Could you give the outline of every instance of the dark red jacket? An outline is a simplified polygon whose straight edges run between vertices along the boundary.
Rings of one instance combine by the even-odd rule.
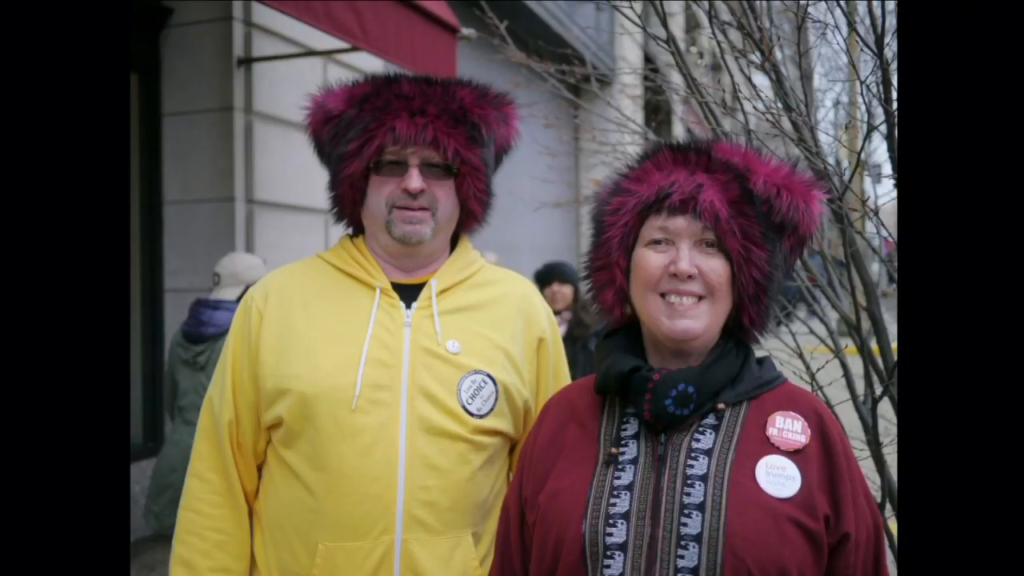
[[[701,566],[700,574],[777,576],[875,576],[888,574],[887,551],[881,516],[844,431],[825,405],[808,391],[787,382],[749,401],[737,432],[738,439],[726,483],[723,540],[718,562],[710,561]],[[604,400],[594,392],[594,376],[576,381],[558,393],[546,404],[524,446],[517,471],[506,498],[500,521],[491,576],[581,576],[587,573],[583,534],[588,498],[599,457],[599,433]],[[803,479],[799,491],[789,499],[778,499],[764,492],[755,479],[756,462],[768,454],[784,455],[798,465]],[[784,452],[769,442],[765,430],[768,417],[778,411],[793,411],[805,419],[813,433],[809,444],[797,452]]]

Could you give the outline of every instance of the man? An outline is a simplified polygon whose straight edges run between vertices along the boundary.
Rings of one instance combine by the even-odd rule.
[[[380,74],[325,90],[312,100],[308,127],[316,152],[328,171],[333,214],[353,231],[331,249],[273,272],[243,299],[203,408],[176,529],[171,571],[174,576],[222,574],[306,575],[313,574],[380,575],[481,574],[489,571],[500,507],[524,439],[544,402],[570,379],[556,321],[530,282],[511,271],[486,264],[467,237],[484,223],[492,200],[491,175],[512,148],[518,132],[516,110],[510,97],[466,80]]]
[[[247,252],[232,252],[223,257],[215,266],[213,276],[214,288],[207,298],[197,298],[191,305],[186,319],[172,338],[169,348],[165,372],[165,407],[172,423],[172,428],[155,464],[144,510],[144,518],[153,533],[169,537],[173,534],[175,520],[201,407],[238,304],[245,292],[268,272],[262,259]]]
[[[579,293],[578,285],[579,279],[577,270],[567,262],[552,261],[545,264],[534,272],[534,281],[557,318],[573,381],[593,374],[595,369],[595,346],[598,338]]]
[[[196,299],[190,306],[187,317],[171,340],[167,357],[164,383],[165,407],[172,423],[172,428],[155,463],[148,490],[143,517],[152,534],[132,549],[152,551],[145,556],[163,556],[162,566],[166,566],[177,513],[201,406],[239,302],[246,291],[267,273],[262,259],[250,253],[232,252],[223,257],[215,266],[213,274],[213,290],[207,297]]]

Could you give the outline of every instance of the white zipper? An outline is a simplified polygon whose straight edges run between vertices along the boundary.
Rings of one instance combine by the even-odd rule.
[[[404,326],[404,351],[402,381],[399,460],[397,496],[396,535],[394,570],[395,576],[401,576],[401,563],[402,543],[404,531],[404,516],[407,440],[408,393],[412,323],[412,319],[417,303],[413,303],[410,309],[406,310],[404,303],[400,304],[405,315]]]

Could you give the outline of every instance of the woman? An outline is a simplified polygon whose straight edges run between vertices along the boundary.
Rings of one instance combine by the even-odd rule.
[[[578,273],[572,265],[566,262],[553,261],[545,264],[534,273],[534,281],[558,319],[560,329],[572,379],[576,380],[593,374],[595,369],[594,355],[597,338],[578,289]]]
[[[586,270],[592,297],[612,327],[597,345],[597,374],[570,384],[547,403],[526,442],[502,512],[492,574],[499,575],[831,575],[870,576],[888,574],[882,519],[841,425],[814,395],[788,382],[768,358],[755,358],[752,345],[768,325],[771,297],[812,236],[822,216],[824,195],[812,179],[754,150],[726,141],[657,145],[643,154],[598,196],[592,213],[593,235]]]

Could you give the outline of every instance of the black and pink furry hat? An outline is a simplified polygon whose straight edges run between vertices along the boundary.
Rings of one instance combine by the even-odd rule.
[[[332,210],[337,221],[349,225],[356,236],[364,232],[361,216],[369,174],[368,167],[389,146],[425,146],[443,154],[460,170],[456,178],[456,189],[460,204],[460,215],[455,233],[472,233],[485,222],[493,197],[491,182],[494,173],[518,139],[518,116],[513,98],[486,86],[466,79],[387,73],[367,76],[326,88],[313,96],[308,110],[307,129],[318,157],[328,171]]]
[[[759,150],[723,140],[659,143],[646,150],[598,193],[591,213],[593,234],[585,268],[590,297],[613,327],[629,321],[629,279],[631,258],[641,227],[650,216],[660,213],[694,214],[716,233],[733,265],[734,308],[731,325],[739,337],[754,343],[768,326],[773,296],[821,224],[825,207],[826,189],[812,177]]]

